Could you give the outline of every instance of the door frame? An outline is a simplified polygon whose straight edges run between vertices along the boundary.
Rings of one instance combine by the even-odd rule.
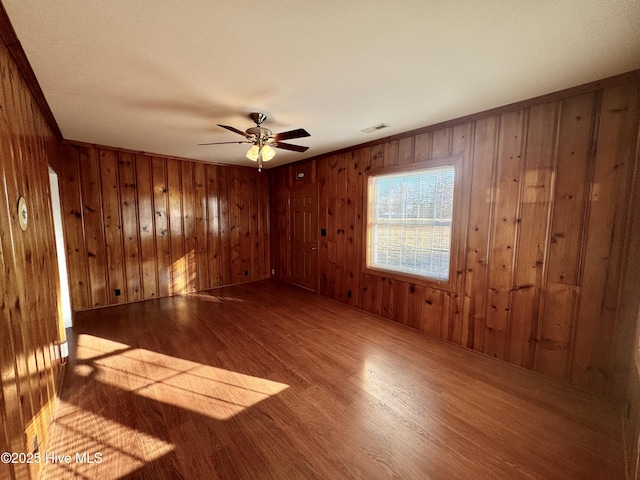
[[[66,329],[73,327],[73,312],[72,307],[66,254],[64,228],[62,217],[63,212],[59,184],[59,177],[56,171],[49,165],[48,170],[50,193],[50,202],[53,227],[54,233],[56,257],[58,265],[59,295],[59,300],[60,316],[58,320],[60,335],[60,343],[61,355],[64,359],[69,356]]]

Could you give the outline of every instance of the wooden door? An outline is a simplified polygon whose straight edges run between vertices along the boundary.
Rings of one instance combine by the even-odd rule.
[[[290,279],[291,283],[317,292],[317,239],[318,233],[317,188],[313,187],[291,189],[290,198],[290,242],[291,246],[290,267]]]

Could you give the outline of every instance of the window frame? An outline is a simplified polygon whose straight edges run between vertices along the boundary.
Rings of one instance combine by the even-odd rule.
[[[455,286],[454,282],[458,266],[458,245],[462,223],[461,215],[462,187],[462,155],[439,158],[413,163],[376,168],[365,171],[364,188],[364,210],[363,233],[364,245],[362,256],[363,273],[425,286],[453,292]],[[441,167],[452,166],[454,170],[454,182],[453,203],[449,265],[449,273],[447,282],[414,274],[374,267],[369,265],[371,234],[369,227],[372,210],[372,206],[369,193],[371,186],[372,179],[377,176],[398,173],[410,173],[414,171]]]

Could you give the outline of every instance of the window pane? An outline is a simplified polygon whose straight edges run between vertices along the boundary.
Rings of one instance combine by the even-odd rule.
[[[440,281],[448,281],[449,275],[454,181],[455,173],[453,165],[426,169],[404,173],[373,176],[368,194],[372,207],[368,223],[370,231],[369,262],[371,267],[406,273]]]

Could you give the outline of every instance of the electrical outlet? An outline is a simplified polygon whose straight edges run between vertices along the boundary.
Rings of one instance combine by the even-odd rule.
[[[249,274],[248,270],[245,270],[244,273],[245,276],[248,276]]]
[[[114,296],[116,296],[116,297],[121,295],[121,290],[119,289],[114,289]]]

